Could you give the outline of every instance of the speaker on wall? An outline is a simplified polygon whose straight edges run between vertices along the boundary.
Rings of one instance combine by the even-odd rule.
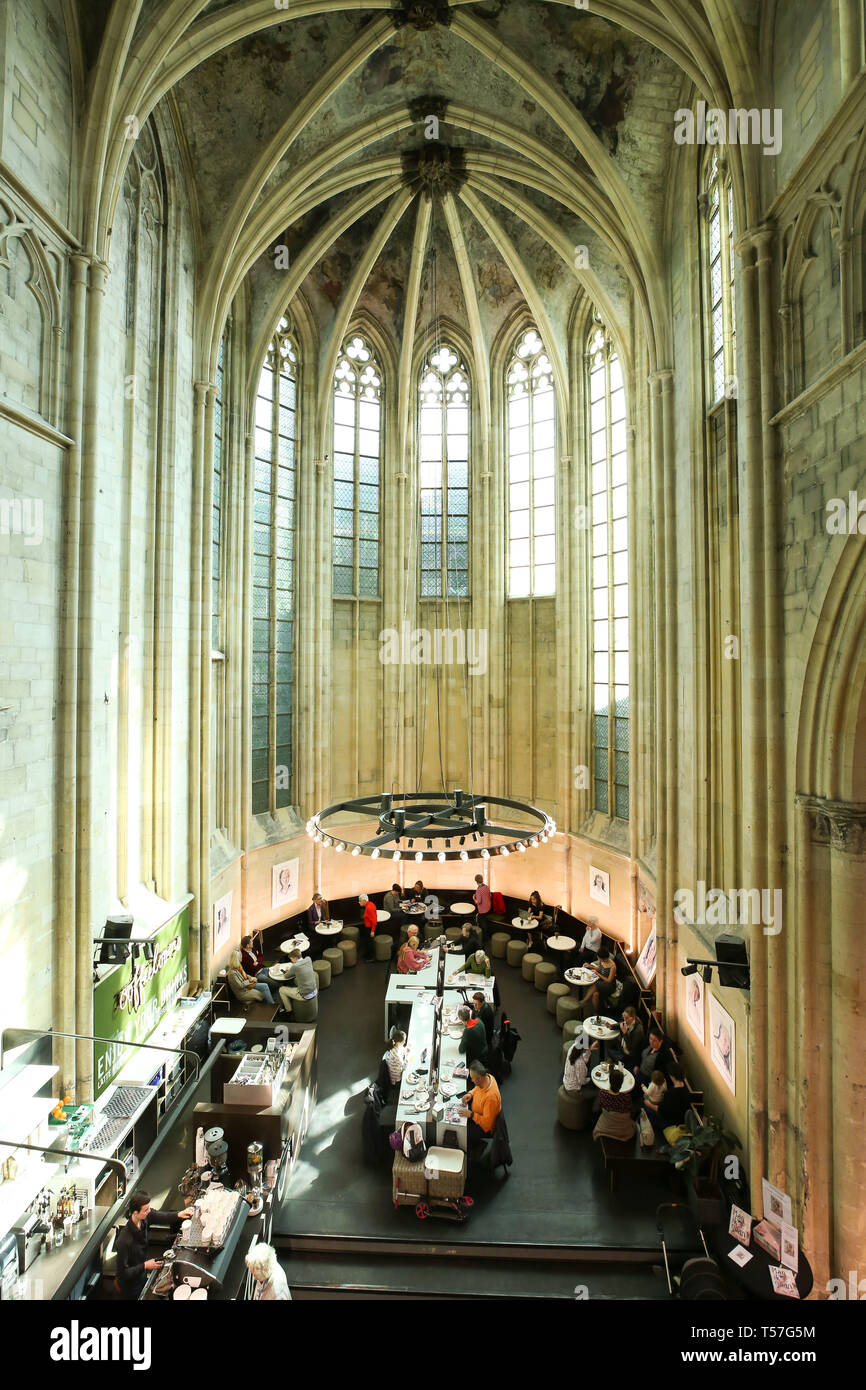
[[[715,947],[719,973],[719,984],[724,987],[730,987],[748,990],[750,986],[750,970],[745,940],[728,933],[715,937]]]

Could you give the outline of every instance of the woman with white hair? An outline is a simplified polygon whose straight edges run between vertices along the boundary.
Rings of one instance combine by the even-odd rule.
[[[273,1247],[265,1243],[258,1243],[246,1254],[246,1265],[256,1282],[256,1288],[253,1296],[254,1300],[275,1301],[292,1301],[285,1273],[278,1262],[276,1252]]]
[[[363,911],[363,918],[361,926],[361,931],[364,937],[365,952],[364,957],[365,963],[372,963],[374,956],[374,938],[378,921],[376,907],[367,894],[361,894],[358,899],[359,905]]]
[[[240,949],[235,948],[230,954],[227,969],[227,981],[232,992],[239,1001],[244,1003],[258,1001],[262,1001],[270,1004],[274,1003],[269,986],[264,982],[248,975],[243,969]]]

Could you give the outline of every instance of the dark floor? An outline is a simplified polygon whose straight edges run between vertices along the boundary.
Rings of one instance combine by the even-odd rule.
[[[503,961],[496,962],[503,1005],[522,1035],[512,1076],[501,1087],[514,1161],[507,1179],[470,1167],[466,1190],[475,1200],[471,1219],[462,1225],[438,1220],[418,1221],[411,1208],[393,1209],[389,1168],[371,1169],[362,1162],[361,1129],[364,1090],[375,1074],[383,1049],[383,1004],[388,966],[379,963],[346,970],[319,999],[318,1103],[285,1200],[275,1215],[274,1236],[355,1236],[408,1241],[578,1247],[583,1250],[659,1252],[654,1208],[672,1197],[665,1178],[641,1177],[639,1189],[630,1190],[624,1179],[611,1194],[599,1146],[588,1133],[567,1132],[556,1123],[556,1093],[561,1077],[561,1031],[546,1009],[545,996]]]

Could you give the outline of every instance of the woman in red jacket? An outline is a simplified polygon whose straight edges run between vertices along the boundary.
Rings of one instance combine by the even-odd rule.
[[[363,920],[361,929],[365,936],[365,963],[371,963],[374,958],[374,946],[373,941],[377,924],[377,911],[374,903],[369,899],[368,895],[362,894],[359,898],[359,904],[363,910]]]

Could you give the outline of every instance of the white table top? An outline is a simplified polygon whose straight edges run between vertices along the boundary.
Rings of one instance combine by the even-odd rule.
[[[463,915],[471,915],[475,910],[474,904],[465,902],[454,902],[451,906],[450,910],[452,914]]]
[[[567,983],[584,986],[594,983],[597,979],[595,973],[584,967],[576,967],[565,971],[564,976]]]
[[[425,905],[421,903],[412,903],[411,900],[405,900],[401,902],[402,910],[414,916],[420,916],[425,915],[426,911]]]
[[[571,951],[576,945],[576,941],[567,935],[550,935],[547,940],[547,946],[551,949],[565,951]]]
[[[415,973],[400,974],[395,971],[389,977],[386,995],[386,1004],[411,1001],[414,996],[406,990],[435,989],[437,978],[440,948],[434,948],[425,952],[431,957],[430,964]]]
[[[295,937],[284,940],[280,945],[280,950],[288,955],[293,950],[298,948],[302,953],[309,949],[310,943],[306,935],[299,933]]]
[[[321,921],[315,928],[317,934],[327,936],[339,934],[343,929],[343,922],[336,923]]]
[[[593,1082],[601,1090],[610,1092],[610,1086],[606,1068],[603,1063],[592,1069],[591,1076]],[[623,1069],[623,1077],[620,1092],[629,1093],[635,1086],[635,1078],[633,1074]]]
[[[408,1119],[413,1119],[422,1124],[426,1122],[428,1107],[421,1113],[416,1113],[416,1096],[406,1094],[411,1090],[415,1090],[419,1083],[408,1080],[417,1066],[426,1066],[429,1070],[432,1060],[435,1014],[432,1003],[416,1001],[413,1006],[407,1034],[407,1048],[411,1058],[403,1074],[396,1114],[397,1127]],[[427,1062],[421,1063],[421,1054],[427,1048]]]
[[[215,1019],[212,1025],[211,1033],[215,1035],[233,1036],[241,1033],[247,1021],[245,1017],[238,1017],[226,1016]]]
[[[539,927],[539,923],[533,920],[530,920],[525,922],[516,916],[511,922],[512,927],[519,930],[529,930]]]
[[[595,1023],[595,1015],[583,1021],[582,1028],[589,1036],[603,1040],[610,1040],[620,1035],[619,1024],[614,1020],[601,1015],[601,1026]]]
[[[377,922],[380,923],[390,920],[391,914],[387,911],[380,908],[377,912]]]

